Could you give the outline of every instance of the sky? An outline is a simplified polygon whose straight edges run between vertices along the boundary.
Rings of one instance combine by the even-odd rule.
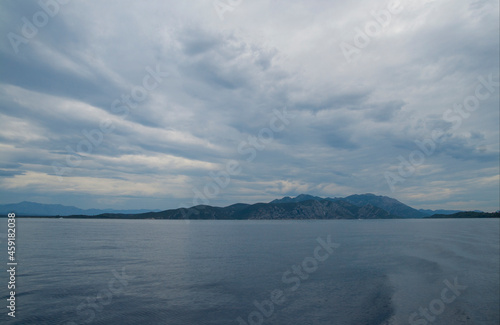
[[[305,193],[325,197],[342,197],[353,194],[371,193],[393,197],[415,208],[497,211],[499,207],[499,4],[497,0],[353,1],[299,0],[282,1],[240,0],[144,1],[114,0],[97,1],[59,0],[21,1],[3,0],[0,9],[0,204],[28,201],[72,205],[82,208],[166,209],[204,204],[223,206],[238,202],[252,203]]]

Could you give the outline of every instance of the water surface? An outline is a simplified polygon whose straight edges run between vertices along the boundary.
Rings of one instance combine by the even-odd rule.
[[[411,324],[411,315],[414,324],[499,324],[499,220],[341,220],[319,221],[212,221],[126,220],[37,219],[17,219],[17,307],[15,320],[7,316],[7,272],[1,272],[0,281],[3,305],[0,320],[1,324],[46,325],[103,324],[107,325],[148,324],[245,324],[240,319],[249,324],[315,324]],[[329,254],[323,247],[317,250],[318,256],[328,256],[323,262],[315,259],[315,249],[320,246],[318,237],[326,241],[328,236],[339,245]],[[6,240],[7,226],[5,218],[0,223],[0,230],[5,266],[7,258]],[[452,285],[456,280],[461,288],[456,296],[449,288],[444,297],[452,302],[443,302],[442,293],[447,286],[445,281]],[[271,292],[283,292],[280,305],[272,303]],[[426,308],[432,321],[419,314],[419,308]],[[304,263],[310,272],[292,273]],[[261,312],[255,304],[264,306]]]

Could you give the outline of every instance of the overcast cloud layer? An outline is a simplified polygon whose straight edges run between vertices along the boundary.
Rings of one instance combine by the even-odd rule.
[[[388,1],[265,1],[253,0],[189,1],[61,1],[41,0],[49,14],[45,14],[38,2],[7,0],[0,3],[2,41],[0,45],[0,204],[27,201],[73,205],[83,208],[139,208],[164,209],[203,203],[223,206],[238,202],[252,203],[300,193],[334,197],[367,192],[391,196],[416,208],[479,209],[490,211],[499,210],[499,4],[497,0],[402,1],[397,6]],[[378,15],[384,27],[376,24],[373,13],[382,10],[391,15]],[[231,178],[217,177],[232,171]],[[364,29],[372,36],[360,36]]]

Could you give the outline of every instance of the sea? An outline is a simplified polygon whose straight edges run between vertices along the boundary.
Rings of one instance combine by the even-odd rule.
[[[324,324],[381,325],[404,324],[473,324],[496,325],[500,323],[499,233],[500,219],[436,219],[279,221],[253,220],[238,221],[59,219],[16,218],[15,290],[7,289],[10,279],[7,246],[7,219],[0,219],[0,255],[4,270],[0,275],[0,324],[39,325],[72,325],[79,324],[112,325],[162,324],[177,325],[213,324],[251,325],[260,324]],[[15,291],[15,314],[11,310],[11,291]]]

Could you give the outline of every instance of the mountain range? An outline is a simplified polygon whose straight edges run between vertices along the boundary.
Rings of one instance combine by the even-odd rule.
[[[58,204],[44,204],[24,201],[16,204],[6,204],[0,205],[0,215],[5,215],[9,213],[14,213],[20,216],[59,216],[82,215],[98,215],[106,213],[140,214],[141,213],[150,212],[153,210],[134,210],[94,209],[82,209],[72,206],[66,206]],[[159,211],[158,209],[153,211]]]
[[[442,210],[417,210],[393,198],[369,194],[353,195],[342,198],[323,198],[306,194],[302,194],[295,197],[286,197],[266,203],[247,204],[239,203],[224,207],[217,207],[206,205],[200,205],[189,208],[172,209],[163,211],[139,210],[107,210],[91,209],[85,210],[74,207],[54,204],[49,205],[29,202],[24,202],[13,204],[0,205],[0,214],[5,215],[10,212],[14,212],[19,216],[33,216],[86,218],[154,219],[218,219],[225,220],[234,219],[238,220],[253,219],[379,219],[402,218],[422,218],[431,216],[435,214],[449,215],[458,211]]]

